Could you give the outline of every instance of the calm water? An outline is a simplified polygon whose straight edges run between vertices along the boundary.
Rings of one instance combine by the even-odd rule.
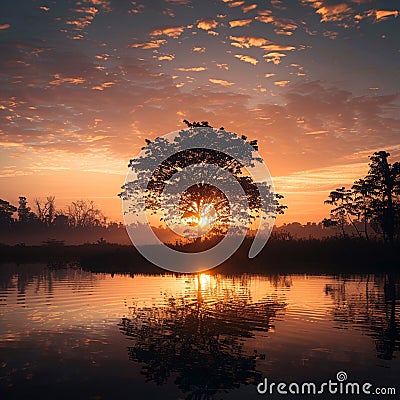
[[[374,387],[395,387],[400,394],[400,375],[400,318],[399,283],[384,276],[361,276],[343,277],[298,275],[282,276],[247,275],[235,276],[209,275],[127,275],[95,274],[74,268],[56,269],[40,265],[1,265],[0,270],[0,398],[45,398],[106,399],[110,398],[151,399],[261,399],[255,387],[265,376],[270,381],[311,381],[320,382],[335,379],[337,371],[344,370],[352,382],[371,382]]]

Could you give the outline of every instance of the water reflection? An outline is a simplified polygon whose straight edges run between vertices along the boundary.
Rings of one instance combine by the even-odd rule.
[[[253,338],[256,331],[266,333],[273,328],[273,320],[277,313],[283,311],[286,304],[275,295],[267,296],[257,301],[252,301],[252,294],[243,279],[239,287],[233,285],[218,292],[218,281],[215,287],[210,286],[210,276],[203,274],[196,276],[197,288],[196,293],[188,293],[184,296],[165,295],[163,304],[146,307],[139,307],[135,304],[130,307],[130,316],[122,319],[119,325],[122,332],[133,341],[128,350],[130,360],[144,364],[143,371],[147,381],[153,381],[159,384],[174,383],[186,394],[186,399],[210,399],[219,391],[237,388],[242,384],[259,383],[263,377],[256,369],[256,360],[264,359],[265,355],[260,353],[255,349],[249,351],[244,348],[245,338]]]
[[[363,329],[374,338],[378,358],[386,360],[390,360],[394,358],[394,352],[400,350],[400,335],[399,331],[400,307],[400,287],[399,280],[392,274],[387,274],[380,276],[372,276],[369,274],[363,277],[358,277],[356,282],[352,279],[348,279],[344,278],[339,282],[333,285],[328,283],[325,288],[325,294],[330,296],[334,301],[333,316],[338,328],[346,329],[350,326],[354,326],[358,329]]]
[[[130,394],[133,387],[139,398],[196,399],[245,398],[259,398],[255,386],[264,376],[275,382],[330,379],[338,370],[345,370],[350,376],[380,384],[395,385],[400,371],[400,351],[400,276],[370,275],[345,276],[275,275],[145,275],[94,273],[77,268],[50,268],[44,265],[0,265],[0,398],[32,398],[52,384],[48,397],[52,399],[56,390],[61,398],[112,398],[116,390],[120,397]]]

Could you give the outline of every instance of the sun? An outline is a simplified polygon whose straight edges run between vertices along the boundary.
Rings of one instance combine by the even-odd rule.
[[[196,226],[203,229],[212,227],[215,223],[217,218],[216,210],[212,204],[205,204],[200,208],[200,212],[186,212],[182,219],[186,225],[192,226]]]
[[[211,204],[204,204],[200,211],[200,217],[198,220],[198,224],[199,228],[211,227],[213,226],[215,222],[217,217],[215,209],[213,205]]]

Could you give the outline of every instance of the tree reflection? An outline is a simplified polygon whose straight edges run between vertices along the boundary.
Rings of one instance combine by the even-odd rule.
[[[187,399],[210,399],[220,391],[237,388],[242,384],[252,384],[261,381],[262,376],[256,369],[256,360],[266,358],[255,349],[249,349],[245,344],[245,339],[254,337],[256,331],[268,332],[272,327],[272,322],[278,311],[283,310],[285,304],[274,297],[267,297],[253,303],[249,291],[236,292],[231,289],[222,296],[216,295],[212,298],[204,298],[201,288],[201,278],[197,276],[198,289],[196,296],[189,298],[185,296],[178,297],[166,296],[163,306],[142,307],[132,306],[129,318],[122,318],[119,326],[121,331],[133,341],[133,345],[128,348],[129,358],[137,363],[144,363],[143,372],[147,381],[152,381],[158,384],[164,384],[173,379],[175,384],[185,393]]]
[[[353,281],[344,279],[340,284],[334,285],[326,285],[325,290],[326,295],[330,295],[335,300],[335,306],[333,311],[334,319],[339,325],[339,327],[346,327],[349,325],[360,326],[373,336],[375,343],[377,353],[377,357],[386,360],[390,360],[395,357],[394,352],[400,351],[399,311],[400,291],[400,277],[393,274],[386,274],[382,276],[374,276],[374,280],[370,283],[370,274],[365,280],[360,278],[359,285],[352,287]],[[364,286],[364,290],[360,290],[360,286]]]

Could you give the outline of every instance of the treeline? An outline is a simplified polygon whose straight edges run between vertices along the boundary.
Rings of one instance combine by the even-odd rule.
[[[7,201],[0,199],[0,243],[16,244],[20,243],[41,244],[66,242],[72,244],[78,244],[87,242],[106,241],[128,244],[130,243],[124,224],[110,221],[96,205],[92,200],[77,200],[72,202],[63,209],[57,209],[54,196],[48,196],[46,200],[36,199],[29,205],[26,197],[20,195],[18,205],[11,204]]]
[[[370,156],[369,173],[363,178],[356,180],[350,188],[342,187],[330,192],[329,197],[324,203],[333,205],[329,218],[325,218],[322,222],[325,227],[338,227],[343,237],[347,236],[346,226],[351,225],[354,230],[354,234],[361,238],[370,239],[371,233],[382,236],[384,242],[393,243],[395,239],[399,240],[400,228],[400,163],[395,161],[392,165],[388,159],[391,154],[385,151],[379,151]]]
[[[57,210],[56,209],[54,196],[48,196],[44,201],[40,199],[35,199],[33,209],[29,206],[26,197],[19,196],[18,208],[7,201],[0,199],[0,226],[10,226],[14,224],[25,225],[36,225],[34,226],[43,225],[49,227],[54,225],[68,227],[98,227],[107,225],[107,217],[105,217],[101,210],[97,208],[94,202],[90,200],[79,200],[71,202],[66,208]]]

